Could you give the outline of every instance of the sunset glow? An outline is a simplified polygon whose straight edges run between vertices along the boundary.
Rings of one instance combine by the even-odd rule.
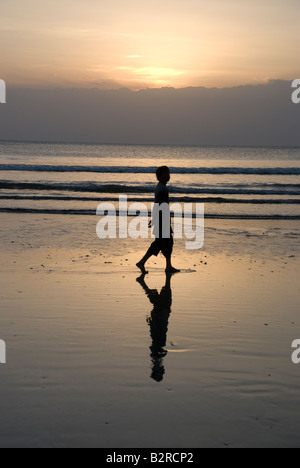
[[[22,0],[2,1],[0,24],[2,77],[12,86],[33,87],[98,87],[104,89],[127,87],[131,89],[167,86],[179,87],[192,86],[221,87],[264,82],[270,79],[295,79],[298,67],[296,59],[300,35],[298,25],[300,9],[299,1],[291,0],[262,1],[254,0],[203,1],[199,0],[164,0],[148,2],[133,0],[104,0],[100,2],[95,0],[62,0],[58,2],[26,0],[26,9]]]

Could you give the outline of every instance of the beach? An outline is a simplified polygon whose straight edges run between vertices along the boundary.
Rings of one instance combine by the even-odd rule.
[[[99,463],[201,463],[200,448],[300,448],[300,135],[300,71],[296,61],[299,32],[300,2],[202,1],[169,2],[70,0],[45,2],[13,0],[1,3],[0,157],[0,448],[102,448]]]
[[[45,2],[13,0],[1,2],[0,151],[0,448],[102,448],[99,463],[201,463],[200,448],[300,448],[300,284],[300,71],[297,66],[300,2],[202,1],[169,2],[70,0]]]
[[[292,363],[292,342],[300,336],[299,303],[299,222],[295,220],[207,219],[205,223],[205,244],[201,251],[187,251],[183,240],[175,240],[174,264],[183,271],[166,282],[163,257],[149,261],[149,274],[142,280],[135,264],[149,245],[148,239],[98,239],[96,232],[97,216],[1,213],[1,293],[0,338],[6,342],[8,363],[0,366],[0,410],[1,416],[0,447],[133,447],[137,448],[254,447],[295,447],[299,445],[300,367]],[[165,313],[160,324],[148,295],[159,294],[164,286]],[[167,341],[159,357],[154,351],[158,335]]]

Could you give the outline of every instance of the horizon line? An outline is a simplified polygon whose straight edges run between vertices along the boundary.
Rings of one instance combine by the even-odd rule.
[[[30,85],[10,85],[9,82],[4,80],[8,89],[26,90],[39,91],[56,91],[71,90],[92,91],[109,92],[126,91],[134,93],[149,91],[156,91],[163,90],[178,91],[191,89],[220,90],[248,87],[266,86],[273,83],[286,83],[293,82],[295,78],[286,79],[280,78],[270,78],[270,79],[255,83],[240,84],[229,86],[214,86],[210,87],[201,85],[195,86],[188,86],[176,87],[172,86],[150,87],[145,87],[137,89],[132,88],[125,86],[120,85],[120,87],[108,88],[102,88],[98,86],[70,86],[68,87],[63,85],[61,86],[44,86],[36,85],[38,86]]]
[[[116,146],[157,147],[167,147],[190,148],[243,148],[248,149],[252,148],[277,149],[300,149],[300,144],[299,146],[291,145],[293,146],[279,145],[237,145],[233,144],[227,145],[209,145],[201,144],[197,145],[193,144],[189,145],[183,144],[158,144],[146,143],[142,144],[136,143],[110,143],[92,142],[88,142],[80,141],[82,142],[60,141],[52,141],[44,140],[46,141],[32,140],[5,140],[0,139],[0,145],[5,143],[24,144],[42,144],[65,145],[77,145],[100,146]]]

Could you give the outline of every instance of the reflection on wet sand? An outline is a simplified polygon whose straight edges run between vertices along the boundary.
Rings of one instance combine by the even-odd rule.
[[[171,313],[172,299],[171,280],[172,274],[166,274],[166,281],[160,293],[155,289],[150,289],[145,282],[145,275],[140,276],[137,280],[143,288],[148,298],[153,306],[153,310],[147,320],[150,327],[150,332],[152,343],[150,347],[152,364],[152,371],[151,378],[159,382],[163,380],[165,372],[164,362],[164,358],[167,354],[169,352],[163,348],[166,346],[169,318]]]

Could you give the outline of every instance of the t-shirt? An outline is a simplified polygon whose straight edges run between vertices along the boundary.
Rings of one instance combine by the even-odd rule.
[[[165,237],[169,238],[172,232],[170,216],[170,211],[164,212],[166,217],[165,221],[168,223],[164,225],[166,230],[164,237],[162,233],[163,220],[162,213],[155,208],[153,212],[153,216],[152,221],[153,232],[156,238],[160,238]],[[161,204],[165,203],[169,205],[169,191],[166,185],[160,182],[159,183],[156,188],[155,193],[155,204],[161,205]]]
[[[161,182],[160,181],[156,188],[155,193],[155,203],[160,203],[158,204],[167,203],[169,204],[169,191],[166,185]]]

